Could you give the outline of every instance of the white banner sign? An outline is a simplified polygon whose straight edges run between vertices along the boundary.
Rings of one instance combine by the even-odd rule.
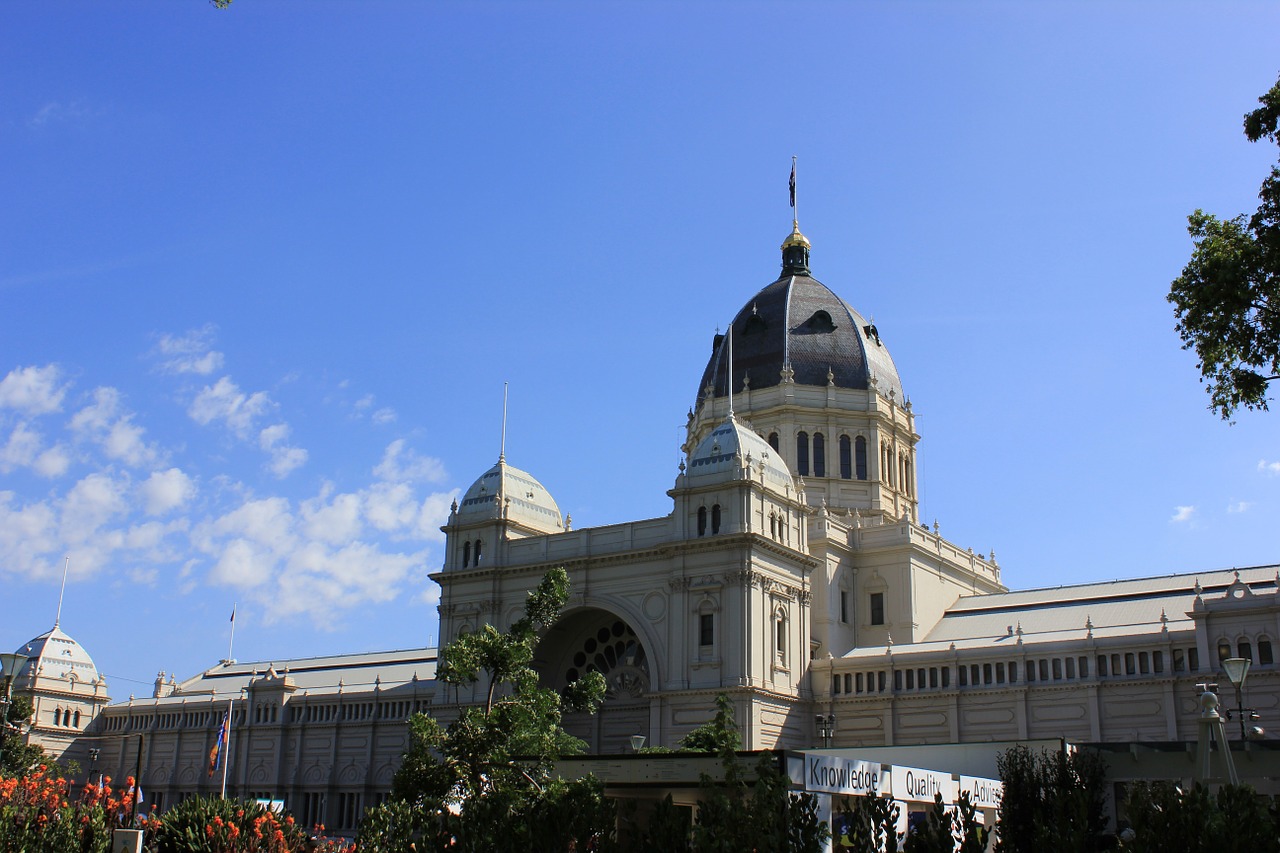
[[[979,809],[994,809],[999,807],[1003,792],[1002,782],[980,777],[975,777],[960,775],[959,794],[968,794],[970,802]]]
[[[894,765],[891,769],[891,789],[893,798],[900,801],[933,803],[936,794],[941,794],[943,803],[950,805],[956,802],[956,785],[950,773]]]
[[[828,754],[805,753],[805,790],[849,795],[880,794],[883,782],[881,765],[877,762],[842,758]]]

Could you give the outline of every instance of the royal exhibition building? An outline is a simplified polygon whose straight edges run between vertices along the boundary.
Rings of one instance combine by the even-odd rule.
[[[545,683],[560,689],[590,670],[604,674],[609,692],[599,714],[566,716],[566,728],[586,742],[595,767],[634,752],[633,735],[667,748],[711,716],[718,693],[731,698],[747,749],[814,750],[936,767],[963,748],[990,756],[996,743],[1065,741],[1114,747],[1113,777],[1158,755],[1165,773],[1190,779],[1203,729],[1203,684],[1221,682],[1223,707],[1237,704],[1220,662],[1249,659],[1248,704],[1266,717],[1280,712],[1280,565],[1161,575],[1046,589],[1006,589],[996,557],[947,540],[918,513],[916,420],[888,347],[891,341],[810,271],[810,243],[795,224],[781,246],[781,273],[761,289],[746,285],[728,333],[716,336],[705,368],[685,380],[696,398],[689,411],[683,463],[669,491],[669,514],[576,530],[538,478],[500,456],[451,508],[443,563],[431,577],[440,586],[440,637],[447,640],[487,623],[504,629],[522,614],[526,595],[554,566],[568,570],[572,595],[560,621],[539,642],[536,665]],[[283,801],[302,819],[350,830],[367,807],[385,799],[408,738],[406,719],[420,711],[447,721],[478,696],[435,681],[435,648],[291,660],[223,661],[185,679],[159,673],[150,696],[111,696],[88,651],[57,626],[17,649],[30,658],[12,686],[35,701],[36,716],[27,738],[99,772],[132,774],[136,763],[153,805],[219,790],[205,768],[226,707],[234,708],[228,792]],[[1268,791],[1270,741],[1236,744],[1240,776]]]

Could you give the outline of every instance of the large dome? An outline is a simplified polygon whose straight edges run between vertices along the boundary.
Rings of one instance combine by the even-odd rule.
[[[777,386],[788,372],[796,384],[867,390],[873,381],[879,393],[888,396],[891,391],[900,402],[904,396],[897,370],[875,327],[808,272],[808,242],[796,227],[783,245],[783,275],[750,298],[731,322],[733,350],[733,392],[742,392],[745,380],[753,390]],[[710,386],[714,397],[725,397],[729,354],[724,335],[717,335],[697,392],[700,399]]]
[[[505,518],[510,521],[515,521],[540,532],[554,533],[563,531],[563,521],[558,505],[543,485],[532,475],[507,463],[501,457],[497,464],[481,475],[467,491],[456,511],[456,523],[465,524],[472,522]]]
[[[93,661],[81,645],[62,631],[56,626],[15,651],[19,654],[26,655],[29,659],[15,681],[15,688],[20,682],[25,685],[27,676],[67,679],[73,677],[76,681],[88,684],[96,684],[99,676]]]

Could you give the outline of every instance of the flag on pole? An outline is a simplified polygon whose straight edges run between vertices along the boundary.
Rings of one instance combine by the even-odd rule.
[[[237,605],[233,603],[233,611],[229,621],[234,624],[236,613],[236,609]]]
[[[790,206],[794,209],[796,206],[796,169],[794,159],[790,174],[789,187]]]
[[[221,764],[223,757],[224,746],[229,735],[230,715],[229,709],[224,715],[222,723],[219,729],[217,740],[214,746],[209,753],[208,772],[208,776],[212,777]]]

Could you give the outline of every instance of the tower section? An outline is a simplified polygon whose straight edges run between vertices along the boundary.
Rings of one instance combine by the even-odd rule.
[[[734,316],[726,332],[715,336],[709,361],[703,372],[696,404],[690,411],[686,452],[691,452],[732,410],[763,438],[802,482],[809,505],[846,509],[857,515],[918,522],[915,418],[893,361],[877,327],[810,274],[810,243],[793,221],[793,230],[782,244],[782,274],[748,300]]]

